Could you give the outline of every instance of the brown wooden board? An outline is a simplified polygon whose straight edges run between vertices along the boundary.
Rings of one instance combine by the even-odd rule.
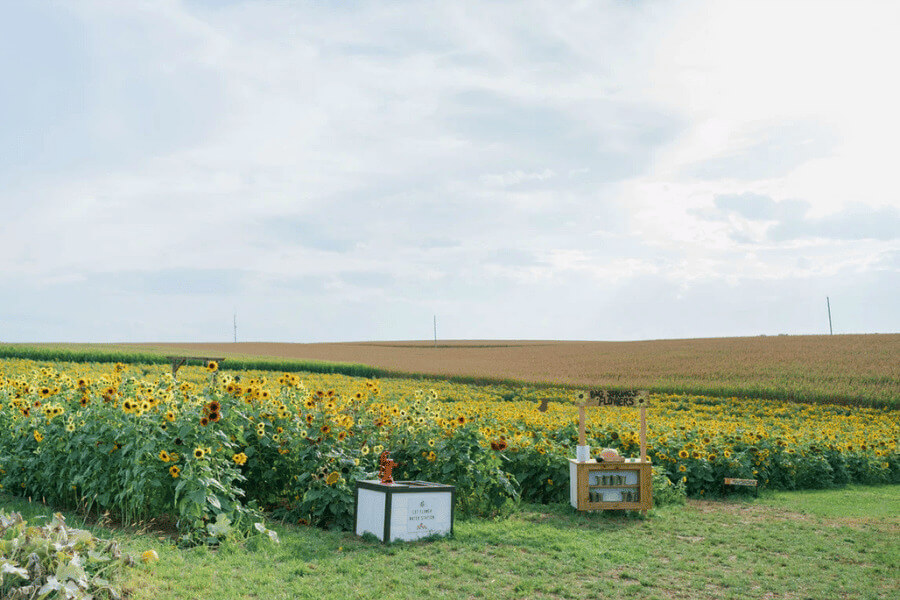
[[[724,485],[745,486],[750,486],[754,487],[758,485],[758,481],[755,479],[748,479],[728,478],[724,478]]]
[[[645,390],[600,390],[596,389],[588,391],[587,398],[582,400],[583,396],[576,397],[576,404],[588,407],[649,407],[649,392]]]

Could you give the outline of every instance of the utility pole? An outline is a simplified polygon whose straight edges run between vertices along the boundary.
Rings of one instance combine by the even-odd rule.
[[[829,297],[826,297],[828,312],[829,325],[830,335],[833,335],[832,320],[830,306],[830,301]]]
[[[437,345],[436,324],[436,315],[434,315],[434,346],[436,349]]]
[[[237,343],[237,335],[236,316],[236,312],[234,312],[233,322],[234,334],[234,343]]]

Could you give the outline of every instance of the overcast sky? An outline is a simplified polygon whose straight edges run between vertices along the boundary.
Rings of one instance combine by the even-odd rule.
[[[900,3],[886,2],[457,1],[419,2],[152,0],[9,1],[3,1],[0,35],[0,341],[232,341],[235,312],[238,341],[340,341],[430,339],[435,314],[438,338],[607,340],[829,333],[826,297],[830,297],[835,333],[900,332],[900,195],[897,184],[900,132]]]

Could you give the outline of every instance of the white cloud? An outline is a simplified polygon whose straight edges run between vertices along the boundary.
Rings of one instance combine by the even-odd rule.
[[[546,181],[556,176],[556,173],[550,169],[545,169],[538,172],[524,172],[521,170],[517,170],[499,174],[492,174],[482,175],[479,179],[480,182],[488,186],[505,187],[514,186],[525,182]]]
[[[842,4],[825,2],[565,3],[332,4],[181,2],[159,2],[63,2],[55,13],[24,5],[17,7],[30,29],[0,49],[26,54],[29,72],[0,59],[8,81],[24,90],[22,97],[0,96],[0,110],[17,116],[0,142],[14,141],[15,153],[0,154],[0,200],[7,216],[0,224],[0,274],[16,283],[20,336],[78,339],[87,329],[66,331],[63,315],[102,305],[92,324],[114,340],[116,328],[101,324],[104,315],[131,335],[149,337],[167,314],[139,294],[177,303],[184,316],[166,335],[205,339],[212,320],[198,307],[210,301],[196,290],[216,290],[222,302],[284,322],[284,327],[256,322],[260,335],[353,339],[375,334],[398,338],[418,330],[410,322],[439,309],[458,315],[459,336],[646,337],[646,321],[583,328],[575,316],[597,304],[623,311],[632,286],[642,284],[661,297],[644,308],[662,310],[668,293],[695,300],[700,285],[750,289],[748,282],[830,282],[839,275],[879,295],[885,288],[871,273],[895,282],[898,244],[863,213],[894,216],[898,89],[890,77],[899,11],[887,3]],[[809,207],[799,221],[755,220],[731,211],[710,219],[720,197],[751,195]],[[543,289],[577,289],[592,302],[568,297],[558,312],[547,308],[556,295]],[[724,325],[695,315],[697,336]],[[288,325],[299,309],[322,326]],[[897,309],[879,313],[884,328],[897,327]],[[679,334],[661,318],[652,337]],[[849,240],[846,228],[882,232]],[[385,320],[369,327],[366,305]]]

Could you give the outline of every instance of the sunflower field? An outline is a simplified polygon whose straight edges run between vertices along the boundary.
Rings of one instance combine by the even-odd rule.
[[[179,530],[185,543],[213,542],[258,528],[262,510],[274,518],[345,529],[353,528],[353,491],[356,480],[376,478],[378,455],[386,448],[399,464],[395,476],[457,485],[457,510],[463,514],[496,514],[519,499],[543,503],[568,501],[568,461],[577,439],[577,411],[566,389],[477,385],[405,379],[369,379],[339,375],[246,371],[225,373],[214,362],[204,367],[182,367],[176,379],[161,365],[88,364],[0,359],[0,492],[111,514],[124,523],[166,519]],[[758,478],[762,487],[781,489],[822,488],[851,483],[900,483],[900,410],[683,395],[651,395],[647,452],[657,472],[695,497],[721,494],[723,477]],[[630,457],[638,454],[639,411],[627,408],[588,408],[588,443],[597,451],[609,446]],[[549,400],[546,412],[537,411],[539,400]]]

